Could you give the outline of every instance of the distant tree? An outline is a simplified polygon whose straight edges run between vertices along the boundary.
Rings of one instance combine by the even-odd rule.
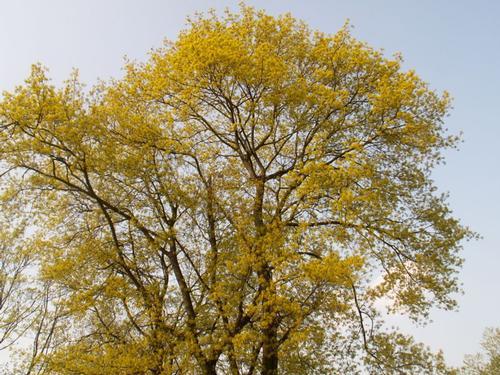
[[[33,258],[22,238],[24,231],[24,225],[20,224],[10,228],[5,218],[0,217],[0,350],[8,348],[14,344],[23,334],[28,328],[30,319],[34,313],[36,303],[28,286],[27,270],[30,265]]]
[[[412,71],[402,71],[399,58],[390,59],[350,36],[347,25],[333,36],[313,31],[289,15],[276,18],[243,6],[239,14],[196,16],[176,40],[153,52],[147,63],[127,63],[125,78],[97,86],[88,94],[74,76],[60,90],[51,85],[43,68],[36,65],[26,82],[0,101],[0,158],[10,172],[3,175],[4,198],[29,209],[7,211],[12,220],[28,217],[41,238],[31,249],[39,261],[39,280],[50,283],[55,297],[48,304],[59,311],[50,347],[34,359],[37,371],[52,374],[315,374],[338,373],[425,374],[448,373],[442,358],[400,333],[383,329],[379,300],[389,304],[389,312],[402,312],[421,322],[432,307],[455,308],[456,272],[462,262],[459,255],[460,241],[473,235],[451,216],[444,197],[437,194],[429,175],[445,148],[454,146],[458,138],[446,135],[442,124],[449,107],[449,96],[436,94]]]
[[[52,292],[50,282],[40,280],[37,275],[39,256],[33,249],[40,246],[39,238],[31,232],[30,226],[24,221],[15,221],[20,217],[19,212],[11,216],[11,222],[2,214],[20,210],[19,206],[6,204],[9,199],[4,198],[9,194],[4,194],[0,212],[0,352],[7,354],[22,353],[21,362],[11,361],[0,369],[1,374],[14,374],[33,375],[44,371],[44,364],[39,363],[39,357],[51,349],[52,341],[59,317],[60,309],[53,304],[56,300]]]
[[[487,328],[484,333],[481,345],[484,353],[478,353],[474,355],[467,355],[464,360],[464,364],[460,373],[464,375],[495,375],[500,374],[500,328]]]

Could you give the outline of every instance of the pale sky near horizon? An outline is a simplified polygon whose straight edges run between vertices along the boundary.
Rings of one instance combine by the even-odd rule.
[[[445,124],[452,134],[463,132],[463,141],[459,151],[446,152],[447,164],[439,167],[433,175],[441,192],[450,191],[449,203],[455,214],[462,222],[481,234],[484,239],[464,244],[465,265],[459,275],[465,294],[457,297],[461,307],[458,312],[432,311],[432,324],[417,328],[403,319],[393,319],[403,329],[434,349],[443,349],[449,364],[460,365],[464,354],[478,351],[481,334],[486,326],[500,326],[500,95],[500,1],[489,0],[424,0],[418,1],[404,0],[331,0],[247,1],[246,3],[275,15],[288,12],[306,21],[312,28],[331,33],[337,31],[348,18],[353,26],[353,35],[376,48],[383,48],[388,55],[401,51],[405,61],[405,68],[412,68],[437,91],[448,90],[454,98],[454,108]],[[149,49],[161,46],[163,38],[175,39],[178,31],[184,27],[186,16],[212,7],[220,11],[227,7],[237,9],[239,1],[101,0],[0,0],[0,91],[10,90],[28,76],[31,63],[40,62],[47,66],[56,84],[66,78],[73,67],[79,68],[81,80],[91,85],[99,78],[119,77],[124,55],[132,59],[145,60]]]

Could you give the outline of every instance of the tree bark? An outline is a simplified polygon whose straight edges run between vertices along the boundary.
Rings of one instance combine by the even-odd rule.
[[[263,350],[262,369],[262,375],[273,375],[277,374],[278,368],[278,350],[277,325],[273,310],[266,297],[264,300],[264,313],[271,315],[271,323],[262,331],[264,336],[262,349]],[[265,228],[263,216],[263,209],[265,189],[265,179],[258,179],[256,183],[256,195],[254,205],[254,223],[259,241],[265,234]],[[266,295],[273,294],[271,290],[272,286],[272,270],[268,264],[264,262],[257,271],[258,275],[263,281],[260,287],[261,291]],[[258,251],[263,257],[265,249],[259,248]]]
[[[264,334],[262,368],[262,375],[274,375],[278,374],[278,350],[277,329],[277,325],[274,321],[269,327],[264,330]]]

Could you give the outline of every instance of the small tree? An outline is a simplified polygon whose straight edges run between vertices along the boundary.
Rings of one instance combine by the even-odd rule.
[[[459,241],[472,235],[451,216],[443,196],[438,196],[428,174],[441,159],[440,150],[456,145],[457,138],[445,135],[441,124],[449,106],[449,96],[436,94],[412,71],[401,71],[399,58],[389,59],[352,37],[346,26],[333,36],[313,31],[289,15],[276,18],[243,6],[240,14],[197,16],[175,41],[152,53],[148,63],[128,63],[125,78],[98,86],[87,95],[74,77],[61,90],[51,86],[42,67],[36,65],[25,85],[6,95],[0,105],[0,149],[3,162],[18,173],[10,173],[9,197],[30,203],[29,217],[45,232],[43,244],[32,250],[41,258],[40,278],[51,282],[63,297],[54,302],[63,313],[56,347],[40,359],[50,374],[251,374],[356,373],[362,367],[373,373],[433,373],[446,371],[441,356],[434,356],[408,336],[383,330],[377,300],[391,301],[389,311],[406,313],[414,320],[426,319],[430,307],[454,308],[457,288],[456,272],[461,263]]]
[[[495,375],[500,373],[500,328],[489,328],[485,330],[481,344],[484,353],[480,353],[473,355],[467,355],[464,360],[464,364],[460,373],[466,375]]]
[[[27,271],[32,261],[32,257],[22,238],[24,233],[24,225],[19,225],[13,228],[8,228],[7,222],[4,218],[0,217],[0,350],[6,349],[13,345],[23,334],[29,327],[30,321],[36,310],[36,301],[33,301],[33,290],[29,289]]]
[[[49,282],[42,282],[37,277],[36,272],[38,265],[37,253],[32,248],[39,246],[37,236],[34,236],[29,225],[22,221],[10,221],[5,217],[1,213],[21,209],[17,206],[8,206],[2,205],[0,211],[0,353],[4,354],[23,353],[21,362],[13,361],[6,363],[2,362],[2,374],[22,374],[26,375],[35,374],[34,369],[43,369],[44,365],[38,362],[39,354],[43,354],[50,350],[52,335],[57,323],[57,313],[52,305],[53,299]]]

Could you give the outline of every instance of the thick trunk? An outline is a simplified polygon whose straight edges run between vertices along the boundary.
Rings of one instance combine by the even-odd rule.
[[[271,315],[271,322],[263,331],[263,344],[262,348],[263,352],[262,363],[262,375],[276,375],[278,372],[278,350],[277,325],[272,306],[264,299],[265,308],[265,315]],[[263,211],[265,187],[264,180],[259,180],[256,185],[256,196],[254,206],[254,223],[258,237],[264,236],[266,231],[263,216]],[[259,268],[257,272],[263,281],[260,287],[264,295],[271,295],[275,292],[270,289],[273,287],[272,278],[272,270],[265,261]],[[266,249],[257,249],[263,256]]]
[[[217,375],[216,368],[217,361],[215,360],[209,360],[211,361],[206,361],[204,371],[204,375]]]
[[[270,327],[264,331],[263,353],[262,362],[262,375],[274,375],[278,374],[278,353],[277,332],[277,328],[274,324]]]

